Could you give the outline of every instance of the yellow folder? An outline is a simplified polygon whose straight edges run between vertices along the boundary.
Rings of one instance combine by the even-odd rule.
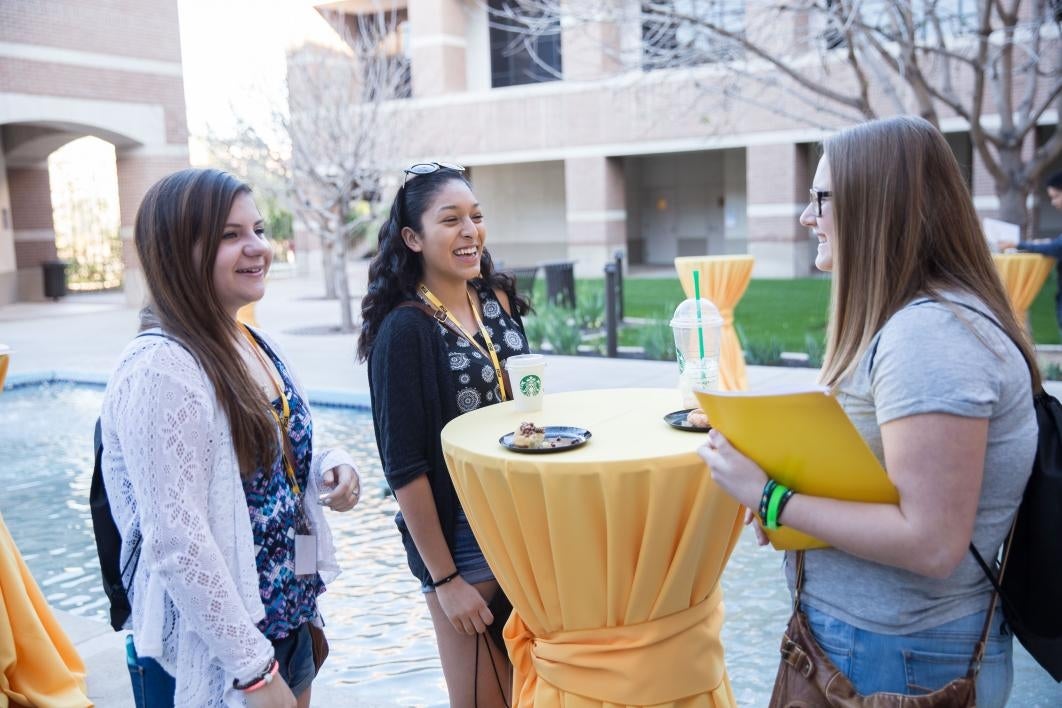
[[[880,503],[899,503],[898,493],[875,456],[853,425],[836,399],[825,389],[782,392],[695,392],[712,426],[718,429],[737,449],[757,463],[770,477],[799,493],[845,500]],[[798,550],[824,547],[829,544],[790,528],[767,532],[773,546],[781,550]]]

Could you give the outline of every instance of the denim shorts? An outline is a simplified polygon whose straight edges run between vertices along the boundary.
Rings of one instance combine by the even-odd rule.
[[[494,575],[480,549],[463,510],[458,509],[457,516],[455,523],[454,540],[452,554],[456,568],[464,581],[470,584],[479,583],[494,579]],[[421,589],[424,594],[435,592],[435,588],[428,584],[423,584]]]
[[[908,695],[919,695],[939,689],[952,680],[966,675],[974,649],[983,628],[985,612],[979,612],[921,631],[904,635],[891,635],[862,630],[805,604],[802,608],[814,637],[833,662],[861,694],[887,691]],[[997,607],[976,684],[977,708],[1004,708],[1013,683],[1012,636],[1004,621],[1001,610]]]
[[[175,680],[153,658],[137,656],[132,635],[128,635],[126,641],[128,667],[131,679],[135,708],[174,708]],[[280,674],[287,683],[293,694],[297,697],[311,685],[315,675],[312,652],[312,642],[307,624],[303,624],[291,634],[279,640],[273,641],[274,652]]]

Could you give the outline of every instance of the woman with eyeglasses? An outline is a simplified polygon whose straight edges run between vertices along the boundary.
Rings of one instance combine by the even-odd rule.
[[[528,311],[528,304],[517,295],[513,278],[494,271],[486,245],[486,226],[482,210],[460,165],[422,163],[410,166],[379,234],[378,252],[370,264],[368,292],[362,303],[362,330],[358,347],[359,360],[368,360],[374,426],[385,475],[401,508],[396,517],[411,571],[419,581],[433,621],[451,706],[506,706],[511,693],[511,665],[503,648],[494,646],[484,632],[494,623],[498,629],[508,616],[495,617],[488,605],[502,594],[473,535],[455,492],[443,457],[440,435],[443,426],[458,415],[511,398],[502,370],[506,357],[529,352],[520,317]]]
[[[239,308],[262,299],[273,254],[249,186],[230,174],[214,169],[185,169],[163,178],[148,190],[135,217],[135,244],[151,297],[142,315],[141,333],[130,342],[108,384],[101,411],[102,473],[110,508],[122,538],[120,563],[131,603],[126,659],[138,708],[229,706],[301,708],[308,706],[315,673],[314,638],[321,623],[317,598],[339,571],[323,505],[340,512],[354,508],[361,492],[353,460],[345,451],[314,446],[312,421],[306,397],[275,340],[237,321]]]
[[[1005,705],[1012,683],[1012,640],[989,583],[969,549],[971,541],[983,557],[994,557],[1007,535],[1030,473],[1038,437],[1031,393],[1040,380],[1026,335],[1015,319],[994,266],[959,165],[940,131],[921,118],[898,117],[864,123],[828,138],[814,178],[811,202],[799,219],[819,240],[815,266],[832,274],[831,311],[821,381],[832,390],[899,492],[899,504],[860,503],[790,493],[714,430],[700,452],[711,468],[713,479],[749,509],[758,510],[765,495],[774,509],[767,519],[822,539],[830,548],[785,554],[790,589],[800,584],[799,607],[815,641],[859,693],[928,694],[966,675],[986,624],[988,640],[976,679],[976,705],[995,708]],[[956,696],[931,705],[968,705]]]

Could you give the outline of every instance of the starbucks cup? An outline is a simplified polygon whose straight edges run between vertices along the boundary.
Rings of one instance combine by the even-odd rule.
[[[679,374],[679,388],[685,407],[694,408],[699,405],[693,392],[697,390],[715,390],[718,385],[719,355],[723,320],[718,309],[710,300],[703,299],[688,299],[679,304],[670,323],[674,336]]]
[[[509,375],[512,397],[518,411],[536,411],[542,409],[543,389],[543,377],[545,365],[545,356],[538,354],[510,356],[505,362],[505,368]]]

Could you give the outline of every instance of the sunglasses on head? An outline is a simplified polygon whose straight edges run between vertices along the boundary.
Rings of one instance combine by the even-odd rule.
[[[410,176],[416,176],[430,174],[442,169],[446,169],[464,173],[465,169],[463,166],[452,163],[440,162],[425,162],[423,163],[416,163],[412,165],[404,170],[405,175],[403,186],[410,178]]]

